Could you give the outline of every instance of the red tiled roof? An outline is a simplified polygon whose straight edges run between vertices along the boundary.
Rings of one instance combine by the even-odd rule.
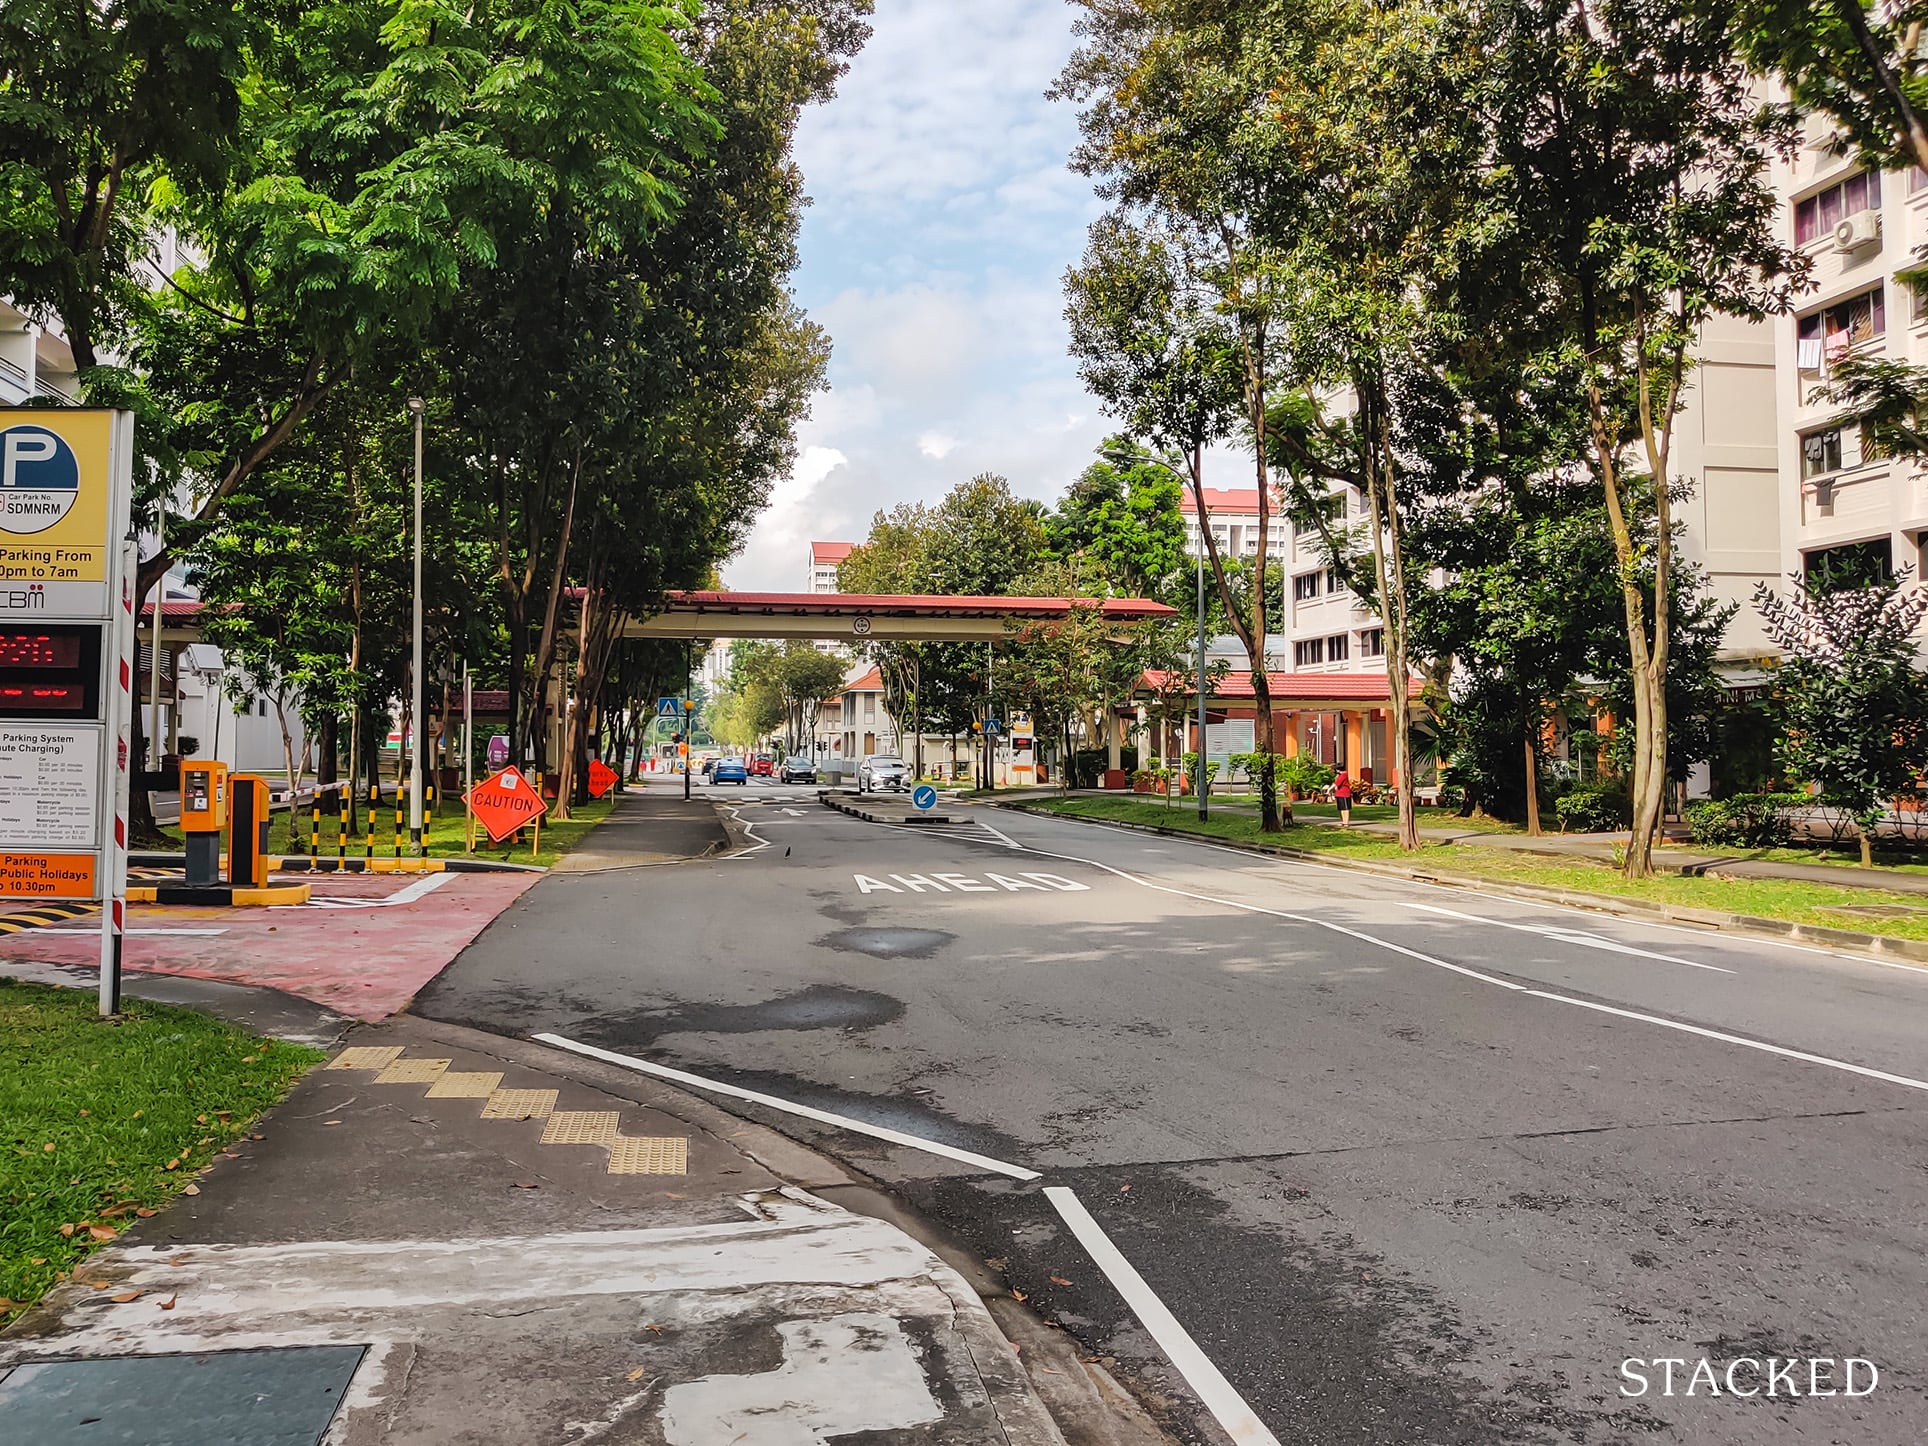
[[[856,679],[842,686],[841,692],[858,692],[883,691],[883,684],[880,668],[872,667]]]
[[[1221,512],[1231,515],[1257,515],[1259,503],[1258,489],[1217,489],[1208,487],[1203,489],[1206,506],[1214,514]],[[1192,489],[1188,486],[1181,490],[1180,507],[1184,513],[1196,513],[1197,505]]]
[[[822,564],[841,563],[854,549],[856,544],[845,542],[826,542],[812,541],[811,546],[812,563]]]
[[[872,595],[829,593],[761,593],[717,591],[673,591],[666,594],[664,611],[685,614],[711,612],[789,613],[798,616],[840,616],[860,613],[914,617],[1005,616],[1045,619],[1067,615],[1072,607],[1097,601],[1084,599],[957,595]],[[1115,598],[1096,603],[1104,616],[1128,621],[1176,616],[1176,609],[1148,599]]]
[[[163,620],[191,619],[197,616],[202,607],[200,600],[190,599],[169,598],[163,604]],[[142,604],[138,616],[151,622],[153,611],[153,604],[150,598]]]
[[[1389,682],[1383,671],[1318,673],[1304,672],[1268,672],[1269,691],[1274,700],[1296,700],[1385,703],[1390,700]],[[1241,699],[1254,697],[1250,671],[1229,672],[1212,690],[1211,697],[1221,699]],[[1149,670],[1143,677],[1144,686],[1162,690],[1171,674]],[[1424,685],[1424,679],[1415,677],[1410,680],[1410,698],[1417,698]]]

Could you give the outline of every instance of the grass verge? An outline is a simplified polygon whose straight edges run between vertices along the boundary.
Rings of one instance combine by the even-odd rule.
[[[1235,841],[1262,842],[1319,854],[1421,865],[1430,873],[1625,898],[1914,940],[1928,940],[1928,915],[1919,896],[1801,881],[1758,879],[1719,879],[1664,875],[1634,882],[1605,862],[1526,855],[1478,845],[1428,843],[1416,854],[1402,854],[1394,841],[1381,835],[1344,831],[1318,824],[1297,823],[1276,834],[1260,834],[1256,815],[1215,812],[1202,824],[1193,810],[1122,798],[1077,798],[1034,802],[1031,806],[1071,816],[1123,821]],[[1906,911],[1886,915],[1869,909]]]
[[[100,1020],[92,993],[0,979],[0,1324],[24,1309],[104,1242],[195,1186],[194,1178],[224,1146],[244,1136],[261,1112],[279,1100],[321,1052],[281,1041],[263,1040],[203,1015],[143,1001],[127,1001],[119,1021]]]

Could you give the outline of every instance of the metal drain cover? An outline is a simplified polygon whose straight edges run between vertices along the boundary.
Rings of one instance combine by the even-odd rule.
[[[316,1446],[331,1422],[366,1347],[344,1345],[41,1362],[18,1365],[0,1379],[0,1440],[44,1446]]]

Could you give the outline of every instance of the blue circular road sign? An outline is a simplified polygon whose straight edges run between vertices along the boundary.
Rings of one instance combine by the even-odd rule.
[[[937,799],[937,793],[933,786],[927,785],[920,785],[912,792],[912,802],[917,809],[927,811],[935,806]]]

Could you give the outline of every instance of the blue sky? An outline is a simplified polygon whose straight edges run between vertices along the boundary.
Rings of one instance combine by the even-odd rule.
[[[1021,495],[1054,498],[1085,465],[1106,426],[1067,354],[1060,276],[1081,254],[1086,226],[1101,210],[1088,181],[1065,168],[1076,134],[1075,111],[1043,97],[1071,50],[1074,10],[1063,0],[878,0],[874,34],[829,105],[805,114],[795,147],[814,202],[805,218],[796,288],[801,304],[834,338],[829,386],[800,430],[802,452],[794,476],[778,486],[745,551],[723,570],[728,587],[789,591],[803,589],[809,540],[862,540],[874,512],[901,501],[932,500],[978,471],[1001,471]]]

